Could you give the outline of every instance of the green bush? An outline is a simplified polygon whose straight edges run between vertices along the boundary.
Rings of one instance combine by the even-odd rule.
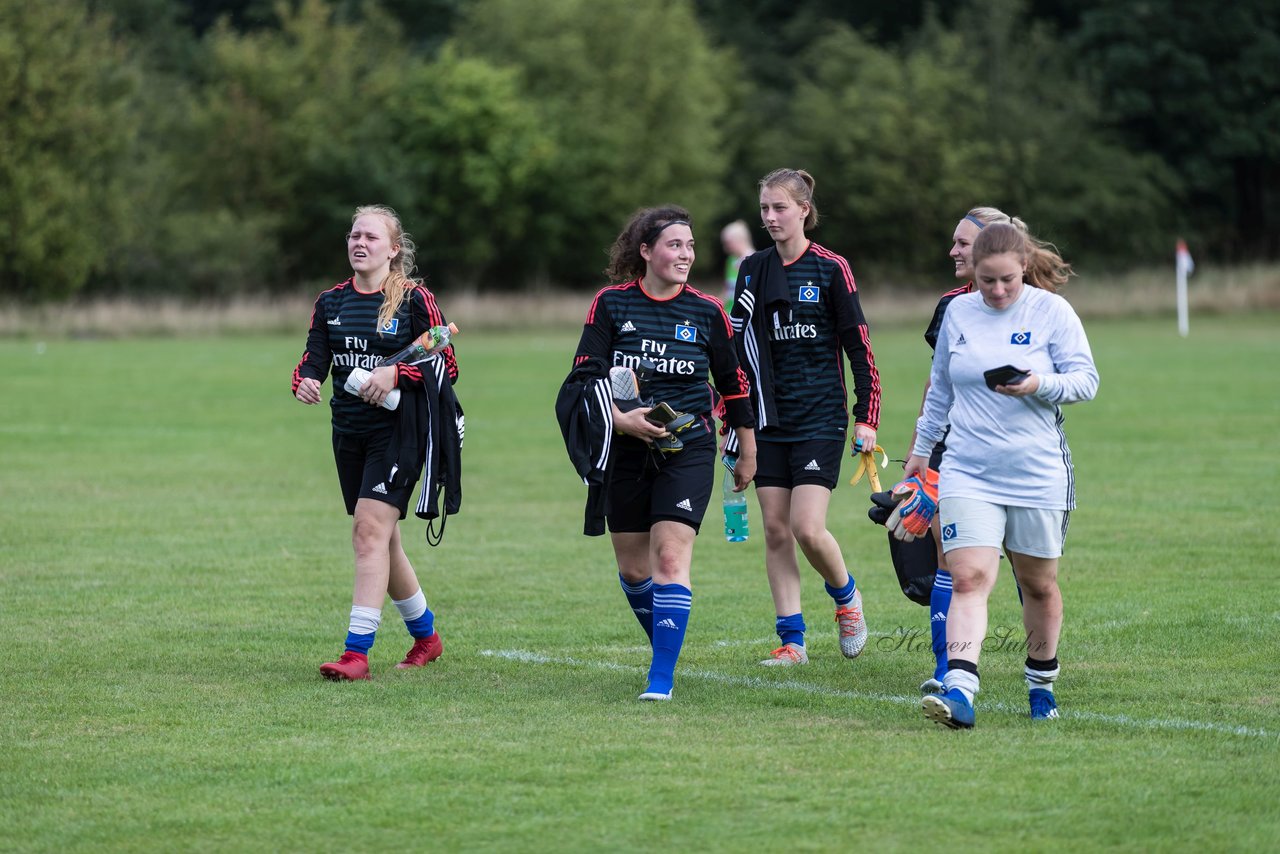
[[[136,72],[102,16],[87,15],[81,3],[63,0],[35,4],[21,0],[0,0],[0,101],[5,105],[0,130],[0,233],[4,233],[5,249],[0,255],[0,294],[13,299],[65,298],[82,289],[91,276],[105,269],[114,237],[137,212],[129,210],[123,167],[134,133],[126,112],[137,81]]]
[[[690,209],[705,245],[715,246],[715,217],[723,212],[729,159],[726,143],[727,90],[737,65],[731,54],[711,47],[687,0],[548,0],[533,4],[518,0],[480,0],[470,7],[454,43],[459,53],[518,70],[522,92],[555,144],[539,198],[537,216],[526,240],[514,247],[558,281],[598,281],[608,247],[630,213],[639,207],[673,201]]]

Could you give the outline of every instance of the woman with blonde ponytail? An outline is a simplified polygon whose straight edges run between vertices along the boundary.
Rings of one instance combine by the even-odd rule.
[[[306,349],[292,376],[294,398],[309,406],[321,403],[320,384],[332,374],[331,414],[333,451],[347,513],[353,517],[352,541],[355,554],[355,584],[345,651],[340,659],[320,666],[323,677],[335,681],[369,679],[368,653],[373,643],[385,598],[389,593],[415,642],[398,668],[420,667],[442,655],[442,643],[413,568],[403,548],[398,524],[405,516],[419,473],[393,478],[384,459],[398,418],[388,399],[394,389],[412,390],[424,381],[424,368],[454,383],[459,370],[451,347],[418,363],[381,364],[431,328],[447,324],[429,289],[412,277],[416,249],[394,210],[383,205],[357,208],[346,241],[352,276],[320,294],[314,305]],[[368,376],[360,385],[356,378]]]

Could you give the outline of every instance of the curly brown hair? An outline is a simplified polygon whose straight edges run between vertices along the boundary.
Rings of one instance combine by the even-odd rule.
[[[692,230],[691,219],[688,211],[680,206],[668,205],[641,209],[634,213],[611,247],[609,253],[609,263],[604,272],[611,282],[618,283],[638,278],[645,273],[646,263],[640,254],[640,246],[650,244],[665,227],[677,222],[688,224]]]

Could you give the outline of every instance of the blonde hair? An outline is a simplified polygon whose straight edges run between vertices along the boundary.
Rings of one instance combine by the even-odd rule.
[[[1013,218],[1009,223],[994,222],[982,228],[973,244],[972,263],[975,268],[982,260],[1000,254],[1012,252],[1020,258],[1026,268],[1025,278],[1028,284],[1052,292],[1058,291],[1074,273],[1071,265],[1064,261],[1053,244],[1038,240],[1031,235],[1022,221]],[[990,208],[978,208],[974,211],[995,211]]]
[[[1024,233],[1029,233],[1026,224],[1019,218],[1013,217],[994,207],[980,206],[969,210],[964,218],[971,218],[978,221],[980,229],[988,225],[998,223],[1011,224]]]
[[[740,219],[725,225],[721,231],[721,242],[736,241],[746,245],[754,249],[754,246],[750,230],[746,222]]]
[[[358,207],[352,217],[352,224],[362,216],[373,215],[381,217],[387,224],[390,243],[401,246],[398,252],[390,261],[390,270],[380,285],[384,298],[378,314],[377,326],[379,336],[400,309],[412,288],[422,284],[421,280],[412,278],[416,262],[416,246],[410,234],[405,231],[397,214],[391,207],[383,205],[367,205]]]
[[[797,204],[803,203],[809,205],[809,211],[803,223],[806,232],[818,226],[819,216],[813,197],[816,181],[807,171],[785,168],[781,168],[773,171],[760,180],[758,188],[762,191],[769,187],[778,187],[785,191]]]

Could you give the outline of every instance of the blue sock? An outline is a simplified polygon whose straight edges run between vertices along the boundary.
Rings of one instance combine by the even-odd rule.
[[[841,588],[835,588],[824,582],[824,587],[826,591],[834,600],[837,608],[841,608],[849,606],[853,601],[856,584],[855,580],[850,573],[847,584]]]
[[[775,630],[783,645],[791,643],[802,647],[805,645],[804,636],[806,629],[802,614],[798,612],[792,615],[776,617]]]
[[[428,607],[423,593],[420,588],[413,596],[405,600],[393,600],[411,636],[416,639],[427,638],[434,634],[434,614]]]
[[[619,581],[629,604],[639,622],[652,644],[653,636],[653,603],[654,599],[652,578],[647,578],[636,584],[629,583],[619,573]]]
[[[345,648],[348,651],[356,652],[367,655],[373,644],[375,637],[375,633],[359,634],[349,632],[346,639]]]
[[[930,597],[931,631],[931,644],[935,660],[934,678],[941,681],[948,668],[948,656],[946,630],[946,621],[952,594],[952,578],[949,571],[939,568],[936,573]]]
[[[433,623],[434,619],[434,615],[428,608],[423,615],[413,620],[406,620],[405,624],[411,636],[416,639],[427,638],[435,633]]]
[[[653,599],[653,656],[648,675],[647,693],[669,693],[673,687],[674,671],[684,640],[691,608],[691,590],[679,584],[654,584],[652,589]]]

